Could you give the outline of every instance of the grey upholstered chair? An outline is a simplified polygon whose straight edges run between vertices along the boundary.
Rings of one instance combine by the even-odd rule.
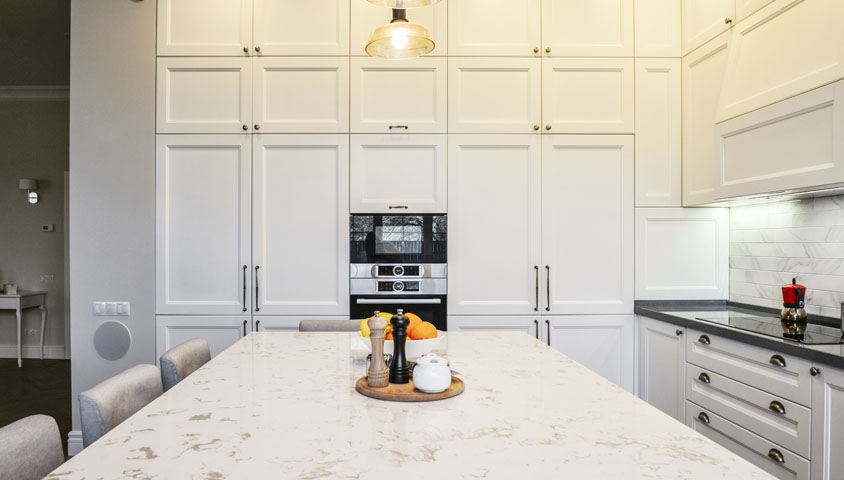
[[[299,324],[299,332],[354,332],[360,330],[360,320],[302,320]]]
[[[162,380],[164,391],[168,390],[209,361],[211,360],[210,348],[206,340],[197,338],[189,340],[171,349],[161,356],[160,361],[161,378]]]
[[[79,400],[83,441],[83,446],[87,447],[163,393],[160,371],[153,365],[144,364],[133,367],[117,375],[106,380],[92,388],[79,394]]]
[[[64,456],[62,442],[58,426],[53,418],[45,415],[33,415],[17,421],[0,429],[0,479],[31,480],[39,480],[60,466],[64,461]]]

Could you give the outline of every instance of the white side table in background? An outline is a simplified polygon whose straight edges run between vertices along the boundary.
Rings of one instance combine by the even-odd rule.
[[[8,295],[0,294],[0,310],[15,310],[17,322],[17,354],[19,368],[22,366],[22,310],[36,307],[40,308],[42,320],[41,322],[40,343],[40,357],[43,361],[44,345],[44,338],[47,314],[46,301],[46,292],[36,291],[20,291],[16,294]]]

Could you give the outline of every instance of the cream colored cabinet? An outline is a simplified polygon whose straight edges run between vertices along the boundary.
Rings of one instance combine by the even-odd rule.
[[[392,19],[391,9],[375,5],[365,0],[351,0],[351,56],[367,56],[365,49],[371,34],[377,27],[389,24]],[[440,2],[433,6],[423,8],[407,9],[406,14],[409,22],[425,26],[430,31],[436,48],[426,56],[446,56],[448,52],[448,27],[447,23],[448,7],[448,2]]]
[[[634,62],[632,58],[556,58],[543,60],[543,132],[550,133],[630,134],[634,133]]]
[[[172,348],[194,338],[199,338],[207,340],[212,357],[221,353],[242,338],[252,332],[252,319],[249,315],[233,316],[159,316],[155,318],[156,326],[156,359]]]
[[[539,315],[541,232],[540,226],[541,168],[540,137],[533,135],[450,135],[449,140],[449,234],[448,255],[449,259],[448,306],[449,313],[455,315]]]
[[[447,144],[445,135],[352,135],[350,159],[350,205],[352,213],[391,213],[395,214],[412,213],[447,213]]]
[[[254,50],[256,54],[273,56],[282,55],[349,55],[350,1],[346,0],[254,0]]]
[[[682,0],[682,10],[683,56],[709,41],[730,28],[734,24],[736,0]]]
[[[247,58],[159,58],[157,68],[156,132],[161,133],[241,133],[251,130],[252,110],[251,85],[252,72],[251,59]]]
[[[543,314],[633,314],[634,278],[634,181],[633,136],[543,136],[542,141],[542,283],[540,287]]]
[[[249,135],[204,136],[175,135],[157,137],[156,180],[156,283],[158,314],[239,315],[249,311],[251,304],[250,243],[251,217],[251,144]]]
[[[349,59],[345,57],[318,57],[314,58],[254,58],[254,87],[253,92],[255,133],[345,133],[349,131]]]
[[[736,0],[735,10],[736,8],[736,22],[740,22],[749,16],[770,3],[775,0]]]
[[[680,59],[643,58],[636,60],[636,119],[635,123],[636,135],[635,155],[636,207],[679,207],[682,203],[682,154],[681,63]]]
[[[254,314],[259,315],[348,315],[349,304],[348,243],[349,194],[349,156],[347,135],[254,135],[253,192],[252,267],[256,282]]]
[[[449,133],[539,133],[541,118],[541,60],[526,58],[449,58],[448,63],[449,67],[448,84],[449,116],[448,125]]]
[[[448,318],[448,327],[449,331],[471,332],[480,331],[523,332],[539,340],[543,334],[541,332],[539,314],[533,317],[527,316],[450,316]]]
[[[158,4],[157,17],[157,54],[161,56],[238,56],[249,55],[252,51],[252,27],[253,21],[252,0],[160,0]]]
[[[547,56],[602,56],[629,57],[633,56],[634,42],[633,0],[598,0],[582,1],[560,0],[542,0],[542,53]]]
[[[306,316],[256,316],[254,319],[254,332],[299,332],[299,323],[303,320],[349,320],[349,316],[329,316],[310,315]]]
[[[844,409],[844,372],[824,365],[816,365],[812,382],[812,427],[811,476],[812,480],[832,480],[844,478],[844,458],[838,454],[840,446],[844,440],[844,417],[841,413]]]
[[[540,18],[540,0],[513,0],[493,3],[488,0],[461,0],[448,2],[448,55],[453,56],[540,56]]]
[[[693,206],[712,202],[719,196],[717,192],[717,162],[718,154],[717,150],[715,117],[722,84],[726,68],[729,43],[729,33],[725,33],[683,58],[683,206]]]
[[[648,403],[681,422],[685,422],[685,351],[684,328],[648,318],[639,316],[638,321],[638,396]]]
[[[351,132],[356,133],[445,133],[447,121],[447,62],[445,58],[421,58],[403,62],[374,58],[351,58],[351,101]]]
[[[680,57],[682,49],[681,24],[681,2],[677,0],[635,0],[635,56],[640,57]]]

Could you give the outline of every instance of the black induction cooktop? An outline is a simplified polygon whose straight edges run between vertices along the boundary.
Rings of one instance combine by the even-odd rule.
[[[779,338],[807,345],[821,345],[840,344],[844,343],[844,338],[840,329],[808,323],[805,333],[799,336],[784,333],[779,317],[728,311],[712,311],[695,318],[699,320],[723,325],[771,337]]]

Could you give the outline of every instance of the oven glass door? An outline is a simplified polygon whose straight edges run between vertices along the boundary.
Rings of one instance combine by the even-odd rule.
[[[404,296],[392,296],[388,298],[369,295],[364,296],[351,296],[351,318],[356,319],[370,318],[377,311],[395,314],[399,308],[406,313],[413,313],[419,316],[422,320],[434,324],[438,330],[447,331],[447,307],[445,295],[417,296],[410,295]]]
[[[447,263],[447,222],[446,215],[429,215],[352,215],[350,223],[350,257],[351,263],[373,264],[378,263]]]

